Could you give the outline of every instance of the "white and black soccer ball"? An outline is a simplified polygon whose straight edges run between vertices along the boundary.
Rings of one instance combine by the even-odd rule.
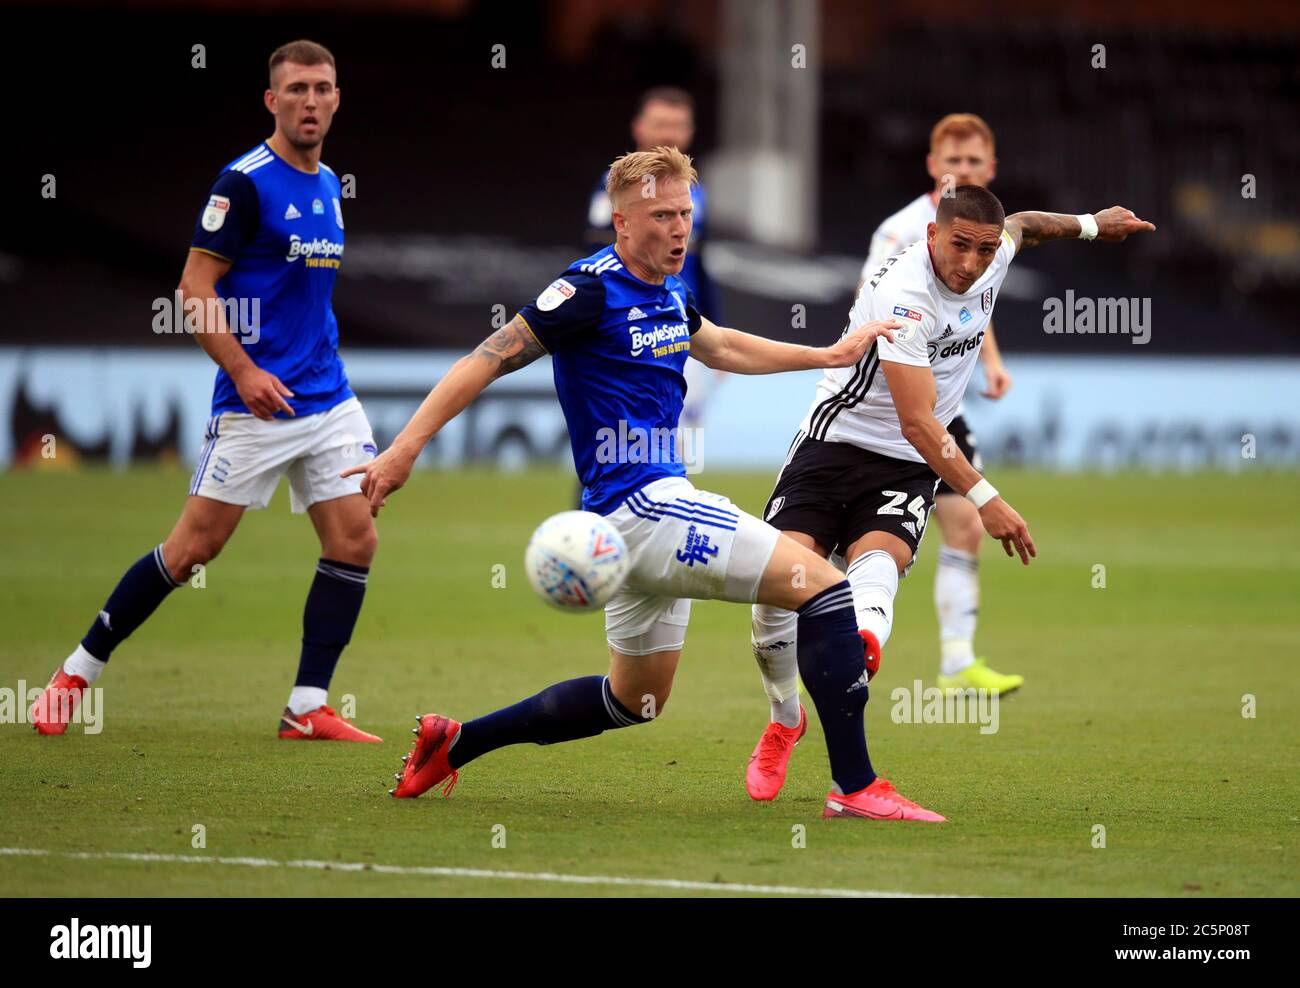
[[[534,591],[547,603],[559,609],[575,613],[601,609],[623,584],[629,568],[629,557],[625,542],[613,525],[603,517],[595,513],[575,510],[559,513],[547,519],[534,532],[525,554],[525,568]]]

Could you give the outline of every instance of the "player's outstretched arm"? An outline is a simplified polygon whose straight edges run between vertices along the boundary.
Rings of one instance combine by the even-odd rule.
[[[884,371],[903,434],[933,470],[956,491],[964,493],[978,504],[982,521],[989,534],[1001,541],[1008,556],[1013,556],[1013,546],[1026,566],[1036,553],[1036,547],[1023,519],[988,483],[971,464],[934,415],[937,388],[929,366],[916,366],[882,358],[880,365]]]
[[[193,299],[201,303],[188,316],[197,320],[195,339],[210,357],[229,375],[241,399],[252,414],[260,419],[269,420],[280,410],[292,416],[296,413],[284,399],[294,395],[276,376],[257,367],[238,337],[230,332],[224,318],[224,306],[210,303],[218,299],[217,284],[232,267],[232,262],[204,251],[191,250],[178,287],[184,304]]]
[[[426,445],[443,426],[461,412],[494,380],[532,363],[545,352],[522,318],[517,315],[513,320],[482,343],[470,354],[460,359],[438,382],[387,450],[369,463],[352,467],[342,473],[343,477],[363,472],[362,492],[369,499],[372,516],[385,505],[386,496],[404,485],[416,460]]]
[[[1006,217],[1004,227],[1019,249],[1036,246],[1047,241],[1061,239],[1095,239],[1110,242],[1121,242],[1134,233],[1156,230],[1154,224],[1140,219],[1130,210],[1121,206],[1113,206],[1094,214],[1071,215],[1032,211],[1019,212]],[[1095,224],[1095,231],[1090,225]]]
[[[813,347],[779,342],[717,325],[703,318],[700,329],[691,337],[691,355],[710,368],[741,374],[767,374],[787,371],[852,366],[858,362],[877,338],[883,336],[892,341],[892,330],[902,325],[895,319],[871,322],[843,335],[837,343],[828,347]]]

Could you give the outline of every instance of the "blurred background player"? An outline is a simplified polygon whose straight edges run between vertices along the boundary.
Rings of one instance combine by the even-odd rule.
[[[631,132],[636,150],[647,151],[664,145],[687,153],[693,141],[695,128],[693,96],[682,88],[663,86],[648,89],[641,95],[636,113],[631,123]],[[680,277],[690,287],[702,316],[720,324],[723,319],[719,290],[708,272],[703,253],[707,232],[706,193],[701,183],[691,186],[693,223],[687,255]],[[705,404],[721,383],[725,373],[706,368],[697,361],[687,361],[685,375],[688,389],[681,419],[683,426],[696,426],[701,421]],[[605,186],[607,169],[593,190],[589,201],[586,242],[592,252],[614,242],[613,211]]]
[[[982,688],[1004,696],[1023,685],[1023,676],[997,673],[975,654],[973,645],[980,601],[978,566],[985,531],[976,508],[941,479],[933,504],[942,540],[936,567],[934,594],[941,649],[939,686],[946,688]],[[935,220],[937,205],[944,190],[967,184],[987,187],[995,177],[997,164],[994,134],[986,122],[974,114],[958,113],[945,116],[932,129],[926,165],[935,187],[883,221],[873,235],[858,287],[877,275],[886,259],[925,237],[928,225]],[[994,401],[1004,396],[1012,385],[990,322],[979,353],[986,386],[981,395]],[[948,429],[957,446],[977,470],[983,469],[975,438],[960,406]]]
[[[179,291],[186,303],[196,302],[194,338],[218,366],[206,439],[182,514],[165,541],[128,568],[79,645],[57,670],[33,708],[31,720],[41,734],[62,734],[85,689],[101,675],[114,649],[152,614],[166,597],[221,551],[247,510],[266,507],[285,473],[289,475],[292,511],[309,513],[322,551],[305,606],[299,671],[279,724],[280,739],[380,742],[381,738],[357,729],[326,705],[328,685],[360,611],[378,537],[358,480],[340,478],[341,469],[376,451],[369,422],[350,386],[338,353],[338,326],[330,303],[344,242],[340,180],[319,158],[339,100],[334,58],[326,48],[306,40],[277,48],[270,58],[270,84],[263,101],[276,122],[273,136],[225,166],[212,187],[194,233]],[[237,325],[226,324],[231,301],[240,301]]]

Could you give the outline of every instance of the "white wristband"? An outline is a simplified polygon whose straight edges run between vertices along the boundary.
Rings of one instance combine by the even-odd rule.
[[[982,507],[993,498],[998,496],[998,492],[987,479],[982,478],[967,491],[965,497],[973,503],[977,509]]]
[[[1091,214],[1079,214],[1074,217],[1079,221],[1081,227],[1081,231],[1079,235],[1079,239],[1092,240],[1098,235],[1099,229],[1095,217]]]

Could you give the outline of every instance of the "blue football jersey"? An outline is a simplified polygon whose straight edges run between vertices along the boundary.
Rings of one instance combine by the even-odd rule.
[[[573,264],[519,314],[552,357],[555,386],[567,422],[575,465],[584,489],[583,508],[605,515],[614,510],[628,495],[656,479],[686,474],[676,432],[686,390],[683,372],[692,336],[702,324],[691,290],[681,278],[670,274],[660,286],[644,282],[627,271],[612,244]]]
[[[237,328],[254,364],[278,377],[295,395],[287,400],[298,416],[325,411],[353,396],[338,351],[338,326],[330,301],[344,246],[340,181],[323,163],[316,174],[304,173],[285,162],[264,143],[226,166],[210,189],[208,201],[196,225],[191,247],[232,262],[232,267],[216,286],[220,298],[227,300],[226,313],[238,311]],[[248,411],[225,370],[217,371],[211,412]]]

